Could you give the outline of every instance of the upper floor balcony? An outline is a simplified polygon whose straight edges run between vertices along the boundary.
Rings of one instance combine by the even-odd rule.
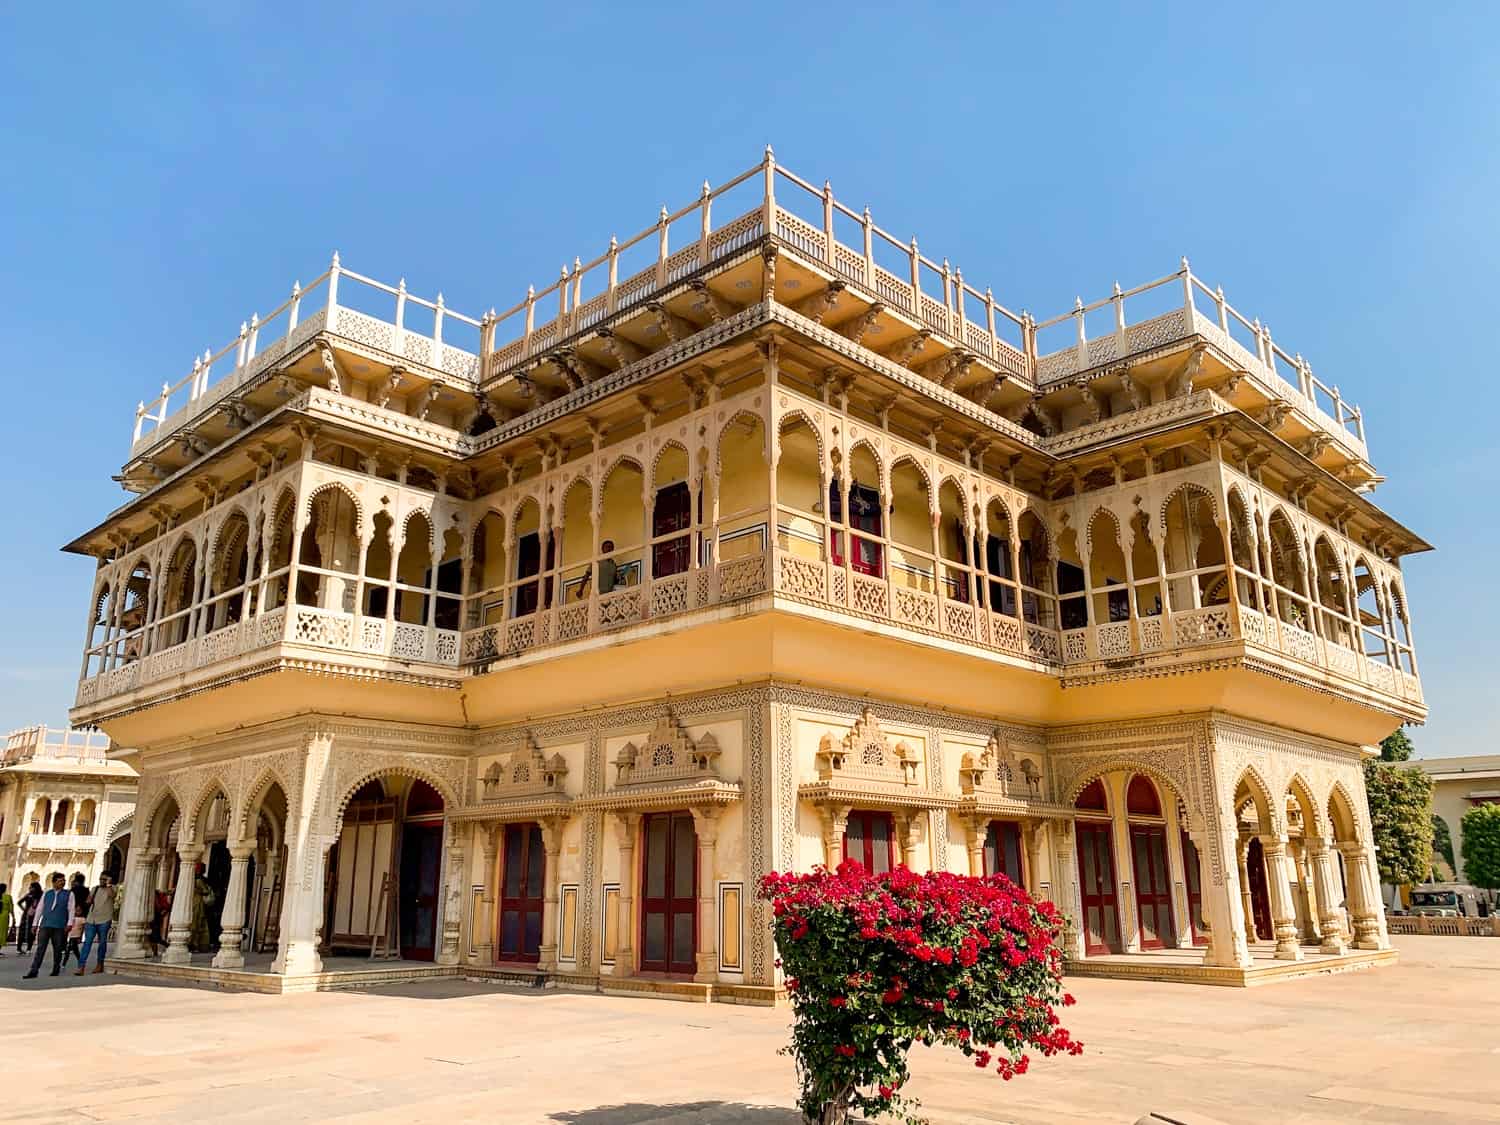
[[[1202,454],[1223,440],[1194,432],[1177,439],[1197,454],[1183,457],[1163,435],[1114,454],[1114,466],[1084,475],[1069,494],[1029,492],[1009,476],[836,409],[774,379],[755,384],[566,459],[555,444],[533,469],[461,495],[405,475],[395,480],[321,460],[297,460],[256,479],[155,539],[100,566],[74,718],[91,721],[188,690],[281,667],[339,667],[361,677],[395,676],[440,687],[601,636],[692,626],[699,612],[738,604],[743,612],[811,613],[920,644],[943,646],[1076,683],[1235,661],[1418,718],[1422,695],[1399,566],[1353,536],[1358,517],[1321,518],[1276,492],[1263,476]]]
[[[1263,322],[1248,319],[1182,264],[1177,273],[1037,323],[966,280],[962,270],[875,223],[868,208],[856,209],[778,164],[768,149],[762,162],[672,211],[663,206],[655,224],[562,267],[554,283],[478,320],[417,296],[333,264],[304,289],[299,285],[266,316],[252,315],[226,345],[195,360],[189,373],[135,411],[132,461],[178,439],[197,447],[230,435],[267,409],[268,391],[254,404],[245,397],[296,363],[307,376],[337,389],[338,366],[308,355],[323,341],[371,361],[372,400],[390,400],[393,386],[414,416],[425,420],[435,395],[495,401],[506,415],[527,413],[552,398],[648,358],[662,347],[712,327],[752,303],[777,302],[837,336],[948,388],[958,386],[979,405],[1015,416],[1033,398],[1098,376],[1120,361],[1198,342],[1213,349],[1220,369],[1260,391],[1249,403],[1281,403],[1301,427],[1360,463],[1367,459],[1362,412],[1276,342]],[[768,254],[773,250],[789,263],[778,271]],[[550,386],[536,394],[544,372]]]
[[[0,755],[0,766],[11,766],[33,761],[76,764],[105,762],[111,745],[109,737],[101,731],[74,728],[54,729],[41,724],[17,729],[7,734],[3,755]]]

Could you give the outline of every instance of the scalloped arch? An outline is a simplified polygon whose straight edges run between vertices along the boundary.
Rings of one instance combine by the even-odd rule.
[[[291,788],[287,781],[273,765],[267,765],[260,770],[252,784],[247,788],[239,807],[232,813],[232,822],[237,840],[245,838],[251,814],[259,809],[261,803],[273,784],[279,786],[289,802],[291,798]]]
[[[408,763],[393,763],[364,771],[342,786],[342,792],[333,813],[332,835],[336,838],[341,828],[343,815],[354,795],[364,785],[370,781],[385,777],[399,776],[422,781],[435,789],[443,799],[446,810],[461,804],[459,797],[445,780],[436,773]]]
[[[1215,524],[1221,523],[1222,519],[1217,498],[1208,488],[1198,483],[1189,481],[1179,484],[1166,495],[1159,508],[1159,527],[1164,536],[1167,528],[1167,511],[1172,501],[1180,495],[1195,493],[1207,498],[1210,504],[1212,519]]]
[[[787,430],[800,424],[805,426],[813,436],[818,453],[820,473],[825,478],[829,475],[828,460],[828,453],[821,429],[804,409],[797,407],[788,410],[780,415],[777,420],[776,440],[774,448],[775,460],[780,461],[782,442]],[[880,464],[878,456],[875,463]]]
[[[1115,546],[1123,552],[1125,548],[1123,541],[1123,529],[1118,516],[1108,507],[1100,506],[1090,515],[1086,530],[1085,542],[1088,555],[1092,557],[1094,553],[1095,533],[1095,526],[1101,517],[1109,521],[1113,528]]]
[[[355,510],[355,526],[362,532],[364,527],[365,517],[364,506],[351,488],[341,480],[329,480],[319,484],[310,491],[305,500],[302,511],[304,525],[312,519],[313,507],[318,497],[329,491],[340,491],[349,499]]]
[[[735,411],[720,427],[715,441],[714,458],[715,473],[722,474],[723,467],[723,449],[730,430],[741,418],[751,421],[761,434],[760,450],[762,458],[769,464],[770,458],[765,438],[766,434],[765,421],[762,416],[746,408],[742,408]],[[821,458],[821,442],[819,446]]]

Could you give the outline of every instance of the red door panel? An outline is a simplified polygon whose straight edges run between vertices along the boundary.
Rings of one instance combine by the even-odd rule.
[[[497,960],[534,962],[539,959],[545,891],[545,852],[540,827],[533,823],[507,825],[505,829],[502,856],[499,932]]]
[[[1188,833],[1183,831],[1181,837],[1186,892],[1194,945],[1208,945],[1208,928],[1203,914],[1200,858],[1196,847]]]
[[[696,971],[696,852],[697,848],[692,816],[688,813],[665,813],[647,815],[643,820],[644,854],[642,885],[641,970],[646,971],[689,974]]]
[[[1086,956],[1118,952],[1120,948],[1119,935],[1120,931],[1112,852],[1112,834],[1108,824],[1079,820],[1077,824],[1079,877]]]
[[[1142,949],[1160,949],[1175,943],[1170,886],[1167,862],[1165,828],[1158,826],[1132,825],[1130,831],[1140,943]]]

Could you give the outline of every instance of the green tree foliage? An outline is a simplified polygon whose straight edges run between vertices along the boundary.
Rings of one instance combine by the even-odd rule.
[[[1385,762],[1402,762],[1410,759],[1415,748],[1403,728],[1399,728],[1381,742],[1381,760]]]
[[[1382,882],[1400,885],[1420,882],[1429,876],[1432,861],[1433,829],[1431,808],[1432,780],[1424,771],[1384,761],[1367,761],[1364,766],[1367,797]]]
[[[1455,854],[1450,830],[1448,823],[1435,813],[1432,817],[1433,833],[1433,849],[1436,856],[1444,860],[1450,869],[1456,873],[1458,869],[1455,859]]]
[[[1500,889],[1500,805],[1479,805],[1468,810],[1462,818],[1461,827],[1464,874],[1468,881],[1476,886],[1492,889]]]

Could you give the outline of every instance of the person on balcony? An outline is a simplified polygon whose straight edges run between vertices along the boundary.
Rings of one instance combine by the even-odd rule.
[[[602,596],[613,591],[618,583],[618,567],[612,556],[615,546],[612,540],[606,539],[601,542],[601,550],[604,555],[598,563],[598,594]],[[579,600],[585,600],[590,596],[589,586],[590,574],[586,572],[579,589]]]

